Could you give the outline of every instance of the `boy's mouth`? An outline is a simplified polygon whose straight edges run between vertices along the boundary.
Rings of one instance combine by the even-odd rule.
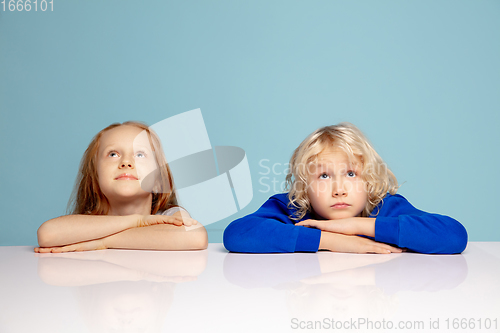
[[[331,206],[331,208],[337,209],[341,209],[350,207],[352,205],[350,205],[346,203],[337,203]]]

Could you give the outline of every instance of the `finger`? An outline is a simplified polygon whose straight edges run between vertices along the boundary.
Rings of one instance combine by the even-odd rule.
[[[48,247],[49,248],[38,248],[39,250],[38,254],[39,253],[50,253],[52,248]]]
[[[76,248],[75,246],[66,246],[62,247],[57,247],[53,248],[52,253],[60,253],[69,252],[73,252],[77,249]]]
[[[378,249],[384,253],[400,253],[402,252],[401,249],[400,249],[387,245],[384,244],[384,246],[379,246]],[[376,252],[379,253],[381,252]]]
[[[34,250],[35,253],[39,253],[39,248],[37,247],[35,247]]]
[[[313,225],[316,221],[310,220],[303,220],[305,221],[301,221],[295,224],[297,225],[301,225],[305,226],[309,225]]]
[[[182,220],[181,220],[176,217],[170,216],[160,216],[156,219],[152,220],[151,226],[153,224],[171,224],[179,226],[183,225]]]
[[[402,249],[395,247],[391,247],[390,249],[392,253],[402,253],[403,251]]]
[[[183,220],[178,217],[173,217],[174,216],[170,217],[170,218],[167,223],[176,225],[177,226],[182,226],[184,224]]]
[[[195,220],[191,218],[183,218],[183,224],[186,226],[192,226],[197,224],[199,223]]]
[[[183,225],[188,227],[191,226],[191,221],[190,221],[186,219],[183,220]]]
[[[393,253],[400,253],[403,251],[400,248],[394,247],[390,245],[382,243],[381,245],[383,248],[388,250],[392,252]]]
[[[296,225],[308,227],[313,227],[320,228],[321,224],[317,222],[312,222],[302,221],[296,224]]]
[[[383,247],[376,246],[372,246],[368,253],[385,254],[389,254],[392,252],[388,249]]]

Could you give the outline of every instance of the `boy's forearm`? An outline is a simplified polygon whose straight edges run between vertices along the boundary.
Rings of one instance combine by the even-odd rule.
[[[322,231],[321,234],[320,242],[318,250],[336,251],[335,248],[336,243],[335,239],[336,235],[337,234],[325,231]]]
[[[357,231],[356,234],[359,235],[363,235],[373,237],[375,237],[375,223],[376,219],[375,218],[355,217],[357,226],[356,227]]]
[[[359,236],[340,234],[326,231],[322,231],[321,234],[319,249],[323,249],[335,252],[362,253],[381,253],[385,254],[395,252],[400,253],[402,250],[383,243],[377,242],[373,240]]]
[[[356,236],[347,235],[331,232],[326,231],[322,231],[320,241],[319,250],[326,250],[334,252],[354,252],[350,250],[351,245],[350,242],[352,242]]]
[[[104,241],[107,248],[122,249],[160,250],[199,250],[206,249],[208,244],[207,232],[203,226],[187,228],[183,226],[177,226],[169,224],[163,224],[161,225],[154,225],[145,227],[128,229],[113,235],[106,237]]]
[[[62,246],[101,238],[118,233],[127,229],[135,227],[138,219],[138,215],[119,216],[95,215],[66,215],[47,221],[41,225],[37,232],[39,247],[49,247]]]

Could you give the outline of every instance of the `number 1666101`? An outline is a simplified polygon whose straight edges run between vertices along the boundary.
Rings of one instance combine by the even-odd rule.
[[[2,0],[0,3],[3,11],[28,11],[26,12],[33,11],[53,11],[53,0],[48,1],[46,0]]]

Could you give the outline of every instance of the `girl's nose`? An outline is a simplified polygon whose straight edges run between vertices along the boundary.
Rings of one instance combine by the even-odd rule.
[[[128,167],[129,168],[133,168],[133,163],[126,159],[123,159],[120,164],[120,168],[124,168]]]

